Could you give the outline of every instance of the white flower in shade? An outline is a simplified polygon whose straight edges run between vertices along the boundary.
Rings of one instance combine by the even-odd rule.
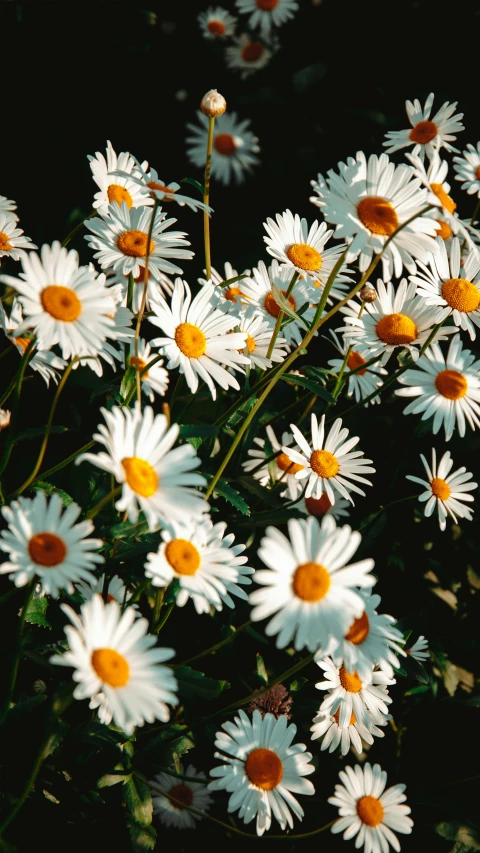
[[[222,724],[223,731],[217,732],[215,745],[221,752],[215,753],[215,757],[225,762],[209,772],[215,779],[208,785],[211,790],[227,790],[231,795],[228,807],[229,814],[239,810],[239,816],[248,825],[256,816],[256,831],[259,836],[270,829],[273,814],[282,829],[294,827],[292,814],[300,820],[305,813],[293,794],[314,795],[314,785],[304,777],[314,772],[314,766],[310,763],[312,756],[303,744],[291,744],[298,728],[292,724],[288,725],[286,715],[276,718],[268,712],[263,718],[259,710],[254,710],[251,720],[242,709],[234,721]]]
[[[81,580],[94,581],[95,579],[90,570],[94,569],[96,563],[104,563],[104,558],[97,553],[103,542],[99,539],[86,538],[94,529],[93,521],[87,520],[74,524],[82,509],[74,502],[64,509],[59,495],[55,492],[48,501],[43,492],[38,492],[32,500],[22,497],[1,509],[9,528],[1,532],[1,550],[9,555],[9,561],[0,564],[0,574],[9,574],[9,578],[19,587],[23,586],[35,577],[39,579],[44,593],[57,597],[60,590],[74,591],[73,583]]]
[[[287,20],[291,19],[299,8],[298,0],[236,0],[236,7],[241,14],[249,15],[248,22],[249,27],[254,31],[258,28],[263,37],[268,38],[274,28],[283,25]]]
[[[133,607],[127,607],[123,614],[117,601],[104,602],[98,593],[81,606],[80,617],[67,605],[63,604],[62,609],[73,624],[64,627],[70,650],[63,654],[51,657],[49,662],[74,668],[73,681],[77,682],[73,697],[80,700],[90,698],[89,708],[98,709],[99,720],[106,725],[112,722],[128,734],[132,734],[136,726],[143,726],[145,722],[152,723],[157,719],[166,723],[171,715],[167,704],[175,705],[179,702],[175,694],[177,683],[172,670],[161,664],[175,655],[172,649],[155,647],[156,637],[148,634],[148,620],[141,618]]]
[[[145,307],[146,312],[150,310],[150,300],[156,298],[160,295],[172,295],[174,285],[170,278],[164,273],[156,271],[157,278],[152,275],[149,268]],[[106,270],[107,280],[107,284],[115,293],[115,298],[117,298],[116,288],[121,291],[121,301],[126,307],[128,298],[129,284],[130,274],[125,275],[122,271]],[[139,313],[141,307],[143,296],[145,277],[145,267],[141,267],[139,275],[134,277],[133,287],[132,310],[135,314]]]
[[[226,535],[226,522],[218,522],[215,526],[207,515],[196,521],[186,519],[184,523],[170,522],[168,530],[162,531],[162,541],[157,552],[148,554],[145,566],[145,575],[151,579],[154,586],[165,587],[176,578],[180,584],[180,590],[176,599],[176,604],[183,607],[191,597],[198,614],[209,613],[211,604],[219,612],[225,603],[231,608],[235,607],[232,595],[248,600],[246,594],[241,586],[251,584],[249,575],[253,574],[253,569],[246,565],[247,557],[240,556],[245,549],[244,545],[234,545],[234,534],[230,533]]]
[[[35,253],[24,254],[21,259],[23,271],[18,278],[3,275],[0,280],[18,290],[24,319],[17,329],[18,336],[27,329],[32,329],[37,336],[37,345],[40,350],[48,350],[58,342],[65,359],[77,356],[98,354],[106,338],[111,336],[116,305],[103,280],[99,278],[92,268],[78,265],[78,252],[61,247],[56,240],[51,247],[43,244],[40,256]]]
[[[1,431],[9,426],[11,418],[11,412],[0,407],[0,431]]]
[[[420,398],[410,402],[404,410],[404,414],[422,414],[422,421],[433,416],[432,432],[437,435],[443,424],[445,431],[446,442],[451,438],[457,424],[460,437],[465,436],[466,421],[472,429],[480,428],[480,360],[475,361],[475,356],[468,350],[463,350],[460,336],[456,335],[451,341],[445,357],[437,343],[429,347],[414,368],[409,369],[397,379],[405,387],[395,391],[398,396]]]
[[[421,663],[430,658],[430,654],[428,648],[428,642],[424,636],[420,635],[413,645],[409,648],[405,648],[405,653],[413,658],[417,661]]]
[[[239,120],[236,111],[231,111],[220,116],[215,120],[211,161],[211,177],[223,184],[228,185],[234,181],[238,184],[244,181],[246,173],[250,172],[260,161],[256,155],[261,151],[256,137],[250,130],[250,120]],[[205,167],[209,121],[208,117],[199,111],[198,115],[200,126],[187,123],[187,129],[192,133],[187,138],[187,157],[192,164],[200,168]]]
[[[15,201],[11,200],[4,196],[0,194],[0,214],[4,214],[8,216],[9,219],[16,222],[19,218],[14,211],[17,209],[17,205]]]
[[[395,350],[399,348],[407,348],[413,361],[418,359],[419,351],[429,338],[436,323],[437,309],[427,303],[423,297],[415,295],[417,286],[414,282],[409,283],[403,278],[396,289],[391,282],[385,283],[379,278],[376,284],[378,299],[373,303],[366,305],[363,313],[359,316],[361,303],[356,300],[350,300],[341,310],[348,325],[337,330],[343,334],[346,343],[350,343],[354,346],[361,345],[369,351],[371,357],[382,354],[379,365],[385,365]],[[433,341],[446,340],[448,335],[458,331],[455,327],[442,327],[435,332]]]
[[[289,520],[288,525],[289,539],[275,527],[268,527],[257,554],[269,569],[256,571],[253,578],[262,588],[250,593],[250,601],[253,606],[251,617],[254,622],[275,615],[264,630],[267,636],[277,635],[277,648],[285,648],[295,636],[294,644],[297,651],[305,647],[314,652],[320,647],[327,648],[332,638],[340,641],[348,631],[353,619],[361,617],[365,604],[355,587],[372,587],[376,580],[369,572],[374,566],[373,560],[367,559],[347,565],[360,543],[362,537],[348,526],[337,528],[332,516],[326,515],[320,525],[314,517],[304,520]]]
[[[160,273],[182,273],[182,269],[173,263],[171,259],[191,259],[194,253],[186,248],[190,244],[185,238],[185,232],[166,230],[178,220],[166,219],[167,214],[160,209],[155,212],[154,221],[149,245],[148,240],[152,215],[152,211],[145,207],[129,209],[124,201],[120,206],[111,204],[107,215],[86,220],[86,227],[94,233],[85,238],[95,252],[94,256],[105,270],[110,268],[125,275],[132,273],[135,278],[139,277],[146,263],[147,247],[149,247],[149,272],[156,280],[160,279]]]
[[[250,364],[249,360],[242,352],[246,345],[246,333],[231,333],[238,321],[235,316],[226,314],[218,308],[219,296],[216,288],[212,285],[205,285],[193,300],[187,283],[177,277],[170,306],[161,296],[151,303],[150,323],[161,328],[164,336],[151,340],[151,346],[159,347],[168,359],[167,369],[179,368],[180,373],[184,374],[190,389],[193,393],[197,392],[199,380],[205,381],[214,399],[216,399],[216,384],[225,390],[230,387],[239,390],[239,385],[235,377],[225,369],[225,365],[243,372],[241,365]]]
[[[233,36],[237,19],[222,7],[210,7],[204,12],[198,15],[197,20],[203,36],[208,39],[224,39]]]
[[[368,727],[371,720],[381,726],[384,722],[384,717],[388,712],[388,705],[392,700],[387,691],[387,685],[395,684],[395,679],[389,678],[384,672],[372,670],[361,678],[356,670],[350,672],[342,665],[339,669],[330,658],[316,661],[323,672],[325,680],[315,684],[317,689],[328,691],[326,696],[321,706],[322,713],[329,711],[332,715],[339,709],[339,726],[344,727],[349,725],[353,713],[356,719]]]
[[[272,485],[280,480],[285,483],[286,489],[281,496],[288,496],[290,500],[294,500],[302,492],[302,484],[296,479],[295,474],[301,467],[290,459],[286,452],[282,449],[282,445],[288,445],[292,443],[293,438],[290,433],[284,432],[279,442],[272,427],[268,425],[266,430],[269,446],[263,438],[255,437],[253,441],[254,447],[250,448],[247,453],[248,459],[241,464],[247,474],[253,472],[253,477],[258,480],[262,486]],[[269,459],[273,454],[277,454],[274,459]]]
[[[169,383],[169,375],[167,370],[163,366],[163,359],[156,363],[141,375],[141,388],[152,403],[154,401],[155,395],[164,396],[167,390]],[[135,350],[133,340],[130,344],[129,364],[140,372],[153,360],[156,354],[152,352],[150,344],[143,339],[139,339],[138,344],[138,357],[135,356]],[[123,361],[124,353],[120,351],[116,354],[119,361]]]
[[[312,412],[311,419],[312,447],[294,423],[290,425],[295,440],[300,450],[285,447],[281,449],[295,462],[302,467],[295,473],[295,477],[301,481],[308,478],[304,497],[320,498],[325,491],[331,503],[335,504],[335,491],[354,504],[350,491],[364,496],[365,492],[354,483],[361,482],[371,486],[371,482],[362,475],[375,472],[374,468],[368,467],[372,460],[363,458],[363,451],[352,451],[360,439],[356,437],[348,439],[349,430],[342,427],[342,419],[336,419],[329,433],[325,437],[325,414],[318,423],[316,416]]]
[[[384,718],[382,722],[377,721],[377,725],[367,710],[369,721],[368,725],[357,720],[353,711],[349,722],[343,728],[339,724],[340,709],[333,714],[328,711],[323,712],[321,707],[312,722],[311,730],[313,741],[323,736],[320,751],[328,750],[331,754],[340,746],[341,754],[345,756],[352,747],[359,755],[363,752],[362,740],[368,744],[372,744],[375,737],[384,737],[384,732],[377,726],[386,724],[388,717]]]
[[[0,212],[0,257],[9,257],[16,261],[20,260],[25,251],[39,248],[28,237],[24,236],[24,231],[16,227],[16,220],[8,212],[4,213]]]
[[[389,153],[414,145],[418,151],[422,159],[427,155],[431,160],[440,149],[444,148],[448,151],[458,151],[450,143],[456,139],[456,134],[465,129],[461,121],[463,114],[455,114],[457,102],[451,103],[445,102],[432,118],[430,118],[434,99],[434,93],[430,93],[423,108],[418,100],[411,102],[406,100],[406,112],[412,128],[400,131],[389,131],[383,144]]]
[[[21,357],[23,355],[33,337],[28,331],[23,335],[15,335],[16,331],[23,322],[23,317],[21,304],[17,297],[13,299],[10,316],[7,315],[2,304],[0,302],[0,325],[8,339],[16,348]],[[33,357],[30,360],[28,366],[40,374],[48,386],[51,379],[56,383],[58,382],[59,374],[67,365],[66,361],[48,350],[39,350],[35,348]]]
[[[431,516],[436,509],[438,513],[439,525],[442,531],[446,529],[446,519],[449,514],[455,523],[457,523],[457,517],[472,520],[472,510],[462,504],[465,502],[474,502],[474,497],[467,493],[475,490],[479,485],[475,482],[470,482],[473,475],[463,466],[452,473],[453,460],[449,451],[443,454],[437,468],[436,451],[432,447],[432,461],[431,468],[422,453],[420,457],[426,472],[427,480],[411,475],[406,475],[406,478],[423,486],[425,490],[419,496],[419,502],[426,502],[425,509],[425,517]]]
[[[268,358],[267,354],[272,337],[272,329],[270,323],[257,314],[254,307],[250,307],[240,314],[236,327],[241,332],[246,334],[246,345],[243,351],[249,359],[251,368],[257,367],[262,370],[272,367],[273,363],[281,363],[285,358],[287,353],[283,347],[287,346],[287,341],[282,337],[278,335],[273,350]]]
[[[327,800],[330,804],[338,807],[340,818],[332,826],[332,833],[342,832],[345,841],[357,836],[355,843],[357,849],[364,846],[364,853],[388,853],[389,845],[398,853],[400,845],[396,836],[392,830],[405,834],[411,834],[413,822],[408,816],[411,810],[405,804],[405,784],[399,784],[385,790],[387,775],[377,763],[373,767],[367,762],[364,766],[346,767],[345,771],[340,771],[339,776],[342,783],[335,786],[335,795]]]
[[[98,425],[99,433],[93,435],[93,439],[104,446],[107,452],[81,454],[75,464],[88,460],[98,467],[112,474],[122,487],[122,494],[115,507],[121,512],[127,512],[130,521],[137,522],[140,509],[144,513],[150,529],[155,529],[161,521],[167,524],[172,521],[200,515],[208,510],[208,505],[202,495],[191,487],[206,485],[206,480],[194,470],[201,463],[192,446],[186,444],[171,450],[180,430],[176,423],[169,429],[166,416],[162,414],[155,416],[152,408],[147,405],[142,414],[138,408],[132,409],[113,407],[111,411],[100,408],[107,425]]]
[[[468,144],[461,157],[454,157],[453,160],[456,180],[462,182],[461,189],[466,191],[470,195],[476,194],[480,199],[480,142],[478,142],[476,148],[473,144]]]
[[[113,316],[113,325],[109,332],[110,337],[115,340],[116,345],[121,342],[130,344],[134,337],[134,329],[132,325],[133,314],[130,310],[117,304],[115,312]],[[102,360],[111,366],[113,370],[116,370],[116,362],[119,357],[118,349],[109,341],[105,341],[99,353],[97,358],[80,359],[74,364],[73,369],[77,369],[80,366],[87,366],[95,372],[97,376],[103,376],[103,367]],[[124,361],[124,351],[122,350],[121,360]],[[114,288],[109,288],[110,292],[114,295]]]
[[[153,200],[143,186],[134,180],[132,175],[136,167],[136,162],[132,155],[127,152],[123,152],[117,155],[112,146],[111,142],[107,140],[106,157],[101,152],[96,152],[95,156],[88,155],[93,178],[99,189],[94,198],[93,208],[98,210],[101,215],[108,215],[112,210],[112,203],[116,202],[119,206],[124,202],[129,209],[133,207],[139,207],[153,204]]]
[[[98,579],[94,578],[92,582],[88,583],[84,581],[77,582],[75,585],[77,591],[81,596],[84,601],[90,601],[93,596],[99,594],[103,597],[104,593],[106,597],[106,604],[113,600],[117,601],[122,607],[126,605],[132,596],[132,592],[129,592],[121,579],[117,575],[109,578],[106,586],[106,590],[104,589],[106,582],[106,575],[104,574]],[[131,606],[136,608],[136,604]]]
[[[292,507],[301,511],[306,515],[321,519],[326,515],[330,515],[337,521],[343,517],[348,517],[351,509],[351,503],[338,494],[333,505],[324,491],[319,499],[311,497],[302,499]]]
[[[416,178],[412,168],[406,165],[395,166],[386,155],[371,155],[368,159],[360,150],[355,158],[349,157],[347,163],[339,162],[339,175],[332,170],[328,172],[326,181],[320,173],[312,185],[318,195],[309,199],[321,208],[326,220],[336,226],[335,236],[347,242],[349,248],[346,260],[350,262],[359,257],[359,268],[363,273],[370,265],[373,255],[382,252],[383,276],[388,280],[393,274],[400,278],[404,266],[413,274],[416,258],[427,261],[429,253],[437,249],[433,240],[438,224],[434,218],[419,216],[396,233],[398,229],[427,205],[427,190],[422,188],[420,179]],[[384,244],[392,237],[386,249]]]
[[[268,47],[260,41],[244,33],[234,40],[233,44],[226,47],[225,54],[226,63],[229,68],[240,73],[240,76],[243,80],[253,73],[262,69],[268,64],[273,55],[272,45]]]
[[[377,363],[372,364],[368,369],[363,367],[372,357],[371,349],[361,344],[347,344],[344,340],[340,340],[334,331],[330,331],[334,344],[342,358],[329,359],[328,364],[338,376],[347,357],[344,372],[346,378],[347,392],[348,397],[354,396],[355,400],[359,402],[370,395],[383,386],[383,381],[381,377],[387,375],[387,371]],[[380,395],[369,401],[372,405],[381,402]]]
[[[176,776],[174,772],[170,773],[161,772],[150,781],[152,797],[154,816],[158,818],[163,825],[179,829],[196,829],[196,821],[202,820],[201,816],[189,810],[189,806],[201,811],[207,811],[211,806],[213,799],[206,784],[206,775],[201,771],[197,771],[193,765],[185,767],[180,763],[180,776]],[[160,790],[164,791],[166,796],[161,795]],[[200,781],[192,781],[196,778]],[[184,775],[189,778],[184,779]]]
[[[158,173],[154,168],[149,166],[147,161],[141,163],[135,159],[135,172],[131,179],[145,192],[148,193],[152,200],[156,199],[160,202],[175,202],[182,207],[186,205],[195,212],[199,210],[207,211],[210,215],[212,208],[204,203],[189,196],[178,193],[180,186],[178,183],[172,182],[168,184],[159,177]],[[119,172],[115,174],[123,175],[124,173]]]

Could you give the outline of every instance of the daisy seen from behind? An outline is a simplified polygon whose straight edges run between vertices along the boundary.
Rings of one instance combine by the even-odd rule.
[[[148,620],[140,617],[135,608],[127,607],[123,613],[118,602],[114,600],[105,603],[98,593],[80,607],[80,616],[68,605],[60,605],[72,624],[64,628],[70,651],[51,657],[49,662],[74,668],[73,679],[77,684],[73,696],[79,700],[90,698],[89,708],[97,709],[99,720],[106,725],[112,722],[128,734],[132,734],[136,726],[143,726],[145,722],[152,723],[157,719],[166,723],[170,717],[168,705],[178,705],[176,693],[177,682],[172,670],[162,664],[175,655],[172,649],[155,647],[156,637],[148,634]]]
[[[292,18],[298,10],[299,5],[297,0],[236,0],[236,6],[240,14],[249,15],[248,22],[249,27],[254,31],[258,28],[262,36],[266,38],[270,37],[274,28],[282,25]]]
[[[368,369],[363,367],[372,357],[370,349],[360,344],[347,344],[344,340],[340,340],[335,331],[330,331],[334,345],[342,357],[328,360],[328,364],[338,376],[347,357],[344,371],[347,387],[346,393],[348,397],[354,396],[356,403],[368,397],[383,386],[382,376],[387,376],[387,371],[377,363],[372,364]],[[380,396],[376,396],[364,405],[374,404],[381,402]]]
[[[9,257],[16,261],[20,260],[25,250],[34,250],[39,248],[28,237],[24,236],[23,230],[17,228],[17,220],[8,212],[2,213],[0,210],[0,257]]]
[[[387,691],[387,686],[395,683],[394,679],[388,678],[384,672],[376,671],[371,667],[370,672],[361,678],[356,670],[349,672],[345,666],[338,667],[327,657],[316,662],[323,671],[326,680],[319,682],[315,685],[317,689],[327,691],[320,710],[324,712],[329,711],[332,715],[339,709],[339,724],[341,728],[349,725],[353,713],[355,718],[368,727],[371,719],[380,725],[384,725],[384,717],[388,712],[388,705],[392,700]]]
[[[420,457],[426,472],[427,480],[411,475],[406,475],[406,478],[423,486],[425,490],[419,496],[419,502],[426,502],[424,513],[427,518],[437,510],[440,529],[445,531],[448,514],[457,523],[457,516],[471,521],[473,510],[463,505],[463,502],[474,502],[474,497],[468,493],[478,488],[477,482],[471,482],[473,475],[463,466],[452,473],[450,473],[454,463],[449,451],[445,452],[437,465],[436,450],[432,447],[432,462],[431,467],[422,453]]]
[[[405,105],[411,128],[399,131],[389,131],[383,144],[389,154],[409,146],[414,145],[423,160],[426,154],[431,160],[440,149],[444,148],[448,151],[458,151],[450,143],[456,139],[457,133],[465,129],[461,121],[464,113],[455,114],[457,102],[451,103],[445,102],[439,110],[431,117],[434,98],[434,93],[430,93],[423,108],[419,100],[411,102],[407,100]]]
[[[133,156],[127,152],[123,152],[117,155],[108,139],[105,156],[98,151],[94,156],[88,155],[93,178],[99,189],[94,198],[93,207],[102,215],[108,215],[113,208],[113,203],[121,204],[125,203],[128,208],[152,205],[153,201],[146,190],[132,177],[136,167],[136,162]]]
[[[201,31],[204,38],[213,40],[218,39],[220,40],[230,38],[234,33],[237,19],[221,6],[209,7],[206,11],[199,14],[197,20]]]
[[[179,829],[195,829],[197,821],[202,820],[201,816],[189,810],[189,806],[201,811],[207,811],[211,806],[213,799],[206,784],[207,778],[204,772],[196,770],[193,765],[189,765],[185,768],[181,763],[178,778],[173,768],[171,773],[161,772],[150,781],[154,817],[158,818],[163,825]],[[183,775],[189,779],[182,779]],[[192,781],[196,778],[200,781]]]
[[[232,111],[219,116],[215,121],[211,162],[211,178],[223,184],[228,185],[234,182],[238,184],[243,182],[246,176],[260,161],[257,155],[260,150],[257,137],[250,131],[250,120],[240,120],[236,112]],[[209,119],[199,110],[198,115],[200,126],[189,123],[186,128],[190,133],[186,140],[187,148],[187,157],[192,164],[203,169],[205,165],[205,153],[207,149],[207,143]]]
[[[287,826],[293,827],[293,815],[301,820],[305,813],[293,794],[314,795],[314,785],[304,777],[314,772],[314,767],[310,762],[312,757],[303,743],[291,744],[297,732],[297,726],[288,723],[285,714],[276,719],[273,714],[267,713],[263,718],[259,710],[254,711],[251,720],[243,710],[239,710],[238,715],[233,722],[224,723],[216,736],[215,745],[220,752],[215,753],[215,758],[225,762],[209,771],[214,778],[209,787],[212,791],[225,790],[231,794],[228,806],[228,813],[239,811],[239,816],[247,825],[256,817],[256,833],[260,836],[270,829],[273,814],[283,831]]]
[[[461,187],[464,190],[470,195],[476,194],[480,199],[480,141],[476,146],[468,144],[461,157],[454,157],[453,160],[456,180],[462,182]]]
[[[251,473],[254,478],[258,480],[262,486],[272,485],[280,480],[285,484],[286,488],[282,496],[288,495],[290,500],[294,500],[302,492],[302,484],[296,479],[295,473],[302,468],[292,460],[281,446],[291,444],[293,437],[289,432],[283,432],[280,443],[277,438],[272,426],[268,425],[265,430],[267,435],[268,445],[264,438],[257,437],[253,438],[253,446],[247,452],[248,459],[241,464],[246,473]],[[276,453],[274,460],[269,458]],[[270,454],[268,444],[271,448],[272,452]]]
[[[361,536],[347,525],[337,528],[333,517],[327,514],[320,525],[313,516],[305,520],[289,520],[288,525],[289,539],[275,527],[268,527],[257,554],[268,569],[255,571],[253,581],[261,586],[249,595],[252,606],[251,620],[258,621],[274,616],[264,629],[267,636],[277,635],[276,646],[282,649],[293,640],[296,651],[306,648],[315,653],[319,647],[328,648],[331,641],[341,641],[354,619],[363,615],[364,603],[356,587],[372,588],[376,580],[369,572],[374,566],[373,560],[365,559],[353,564],[348,563],[360,544]]]
[[[334,505],[331,503],[326,492],[323,492],[319,499],[311,497],[307,498],[302,498],[298,503],[294,505],[294,509],[298,509],[308,516],[312,516],[320,520],[327,514],[331,514],[333,518],[337,521],[342,518],[349,516],[352,504],[341,496],[337,495]]]

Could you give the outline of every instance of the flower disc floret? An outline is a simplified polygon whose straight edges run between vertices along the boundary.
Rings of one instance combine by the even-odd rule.
[[[414,322],[410,317],[400,313],[393,313],[382,317],[376,325],[376,331],[378,336],[383,342],[395,346],[409,344],[417,338],[418,332]]]
[[[268,791],[277,787],[281,782],[283,775],[283,765],[277,754],[271,750],[263,748],[258,748],[253,750],[247,757],[245,764],[245,772],[251,783],[256,787],[262,790]]]
[[[305,601],[312,602],[319,601],[327,595],[331,585],[331,580],[329,572],[320,564],[314,562],[311,562],[300,565],[295,571],[292,582],[292,590],[297,597]]]
[[[448,304],[455,309],[467,313],[477,310],[480,304],[480,290],[471,282],[462,278],[452,278],[442,283],[441,292],[443,297]]]
[[[113,687],[123,687],[129,682],[130,668],[128,663],[123,655],[119,654],[116,650],[108,648],[101,648],[95,650],[92,654],[91,660],[92,666],[99,678],[103,683]]]

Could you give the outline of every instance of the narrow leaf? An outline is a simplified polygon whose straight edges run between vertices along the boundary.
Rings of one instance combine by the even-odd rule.
[[[283,374],[281,379],[289,384],[303,387],[313,393],[317,396],[330,403],[334,402],[334,399],[330,393],[326,391],[324,387],[319,382],[294,374]]]
[[[238,491],[237,491],[222,479],[220,479],[215,486],[214,493],[220,495],[244,515],[250,516],[250,508]],[[211,480],[212,476],[207,474],[207,479]]]
[[[185,698],[194,698],[206,700],[217,698],[219,695],[230,687],[229,681],[221,680],[216,680],[208,677],[202,672],[195,670],[188,666],[180,666],[175,669],[175,676],[178,682],[178,689],[179,695]]]
[[[292,308],[289,302],[278,287],[272,282],[272,294],[276,302],[284,313],[304,327],[309,332],[309,326]]]

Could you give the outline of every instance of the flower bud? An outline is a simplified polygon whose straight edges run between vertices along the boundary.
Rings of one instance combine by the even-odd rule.
[[[227,106],[225,98],[215,89],[212,89],[207,92],[202,99],[200,105],[201,111],[210,118],[217,117],[223,114],[226,110]]]
[[[360,297],[363,302],[369,303],[373,303],[377,299],[378,295],[375,289],[372,285],[367,283],[359,292]]]
[[[0,430],[2,430],[9,426],[11,417],[11,413],[9,410],[5,410],[0,408]]]

